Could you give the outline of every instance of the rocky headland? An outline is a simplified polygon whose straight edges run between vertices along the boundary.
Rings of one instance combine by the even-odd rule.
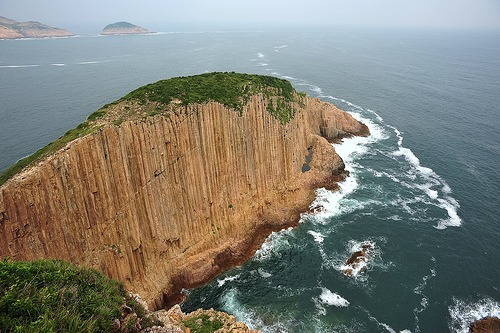
[[[103,35],[127,34],[145,34],[152,33],[152,32],[145,28],[126,22],[115,22],[117,23],[110,24],[105,27],[101,32],[100,34]]]
[[[337,182],[347,176],[343,162],[329,142],[353,135],[369,135],[368,128],[348,114],[332,105],[296,92],[288,81],[266,76],[231,73],[208,73],[200,75],[160,81],[140,88],[91,114],[86,121],[57,140],[7,170],[0,177],[0,235],[0,256],[18,260],[57,258],[96,268],[108,276],[124,282],[127,289],[142,296],[152,309],[161,309],[178,302],[181,289],[200,285],[215,277],[223,270],[242,263],[251,256],[271,232],[297,225],[301,212],[307,211],[318,187],[337,189]],[[305,163],[309,170],[303,173]]]
[[[65,37],[74,36],[74,34],[66,30],[52,27],[35,21],[20,22],[0,16],[0,38],[3,39],[28,38],[60,37]]]

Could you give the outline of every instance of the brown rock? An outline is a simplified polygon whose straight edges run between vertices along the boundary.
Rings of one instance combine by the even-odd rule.
[[[36,166],[17,175],[0,187],[0,257],[10,257],[15,260],[30,260],[42,258],[61,258],[78,264],[96,268],[113,278],[123,281],[127,289],[142,295],[153,310],[180,301],[179,290],[200,285],[213,278],[223,270],[243,263],[272,231],[296,225],[315,197],[314,191],[319,185],[335,189],[335,182],[346,176],[342,160],[320,132],[333,136],[335,127],[344,133],[363,133],[363,125],[347,114],[330,104],[306,96],[303,104],[291,103],[296,110],[295,118],[285,125],[273,117],[267,110],[268,99],[262,94],[252,96],[241,114],[218,103],[195,104],[180,108],[181,112],[123,122],[120,126],[107,124],[97,131],[74,141]],[[301,169],[311,146],[311,171],[303,174]],[[124,106],[119,104],[109,107],[110,114]]]
[[[125,317],[133,312],[132,308],[131,308],[125,304],[121,306],[120,309],[122,313],[122,318],[126,318]]]
[[[127,315],[123,321],[122,328],[122,332],[125,333],[136,333],[140,331],[141,330],[140,319],[139,321],[136,313],[132,313],[132,314]]]
[[[372,250],[372,248],[371,244],[363,244],[362,247],[363,251],[368,252]]]
[[[347,259],[346,265],[350,265],[354,263],[359,263],[362,259],[364,262],[365,258],[365,252],[361,251],[357,251],[355,252],[354,252],[348,260]]]
[[[360,246],[362,250],[356,251],[347,259],[346,264],[348,266],[350,266],[350,268],[344,270],[343,273],[346,275],[351,276],[355,269],[358,268],[360,263],[362,262],[366,262],[366,260],[370,258],[372,253],[373,249],[371,244],[364,244]],[[360,272],[362,273],[366,271],[366,267],[361,267]]]
[[[486,317],[473,323],[469,326],[469,332],[472,333],[500,333],[500,319],[496,317]]]

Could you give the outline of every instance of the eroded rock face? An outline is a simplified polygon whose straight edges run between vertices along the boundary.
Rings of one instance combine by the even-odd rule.
[[[314,199],[314,188],[327,185],[335,189],[335,183],[346,175],[342,160],[321,133],[334,133],[335,127],[347,135],[368,133],[363,125],[330,104],[306,97],[305,103],[293,105],[297,110],[295,118],[285,125],[268,113],[266,97],[260,94],[252,97],[241,114],[214,102],[187,106],[182,113],[124,122],[119,126],[108,124],[97,131],[74,141],[36,166],[16,176],[0,187],[0,257],[10,257],[15,260],[30,260],[42,258],[59,258],[98,269],[113,278],[123,281],[128,289],[143,296],[151,308],[160,308],[176,302],[181,288],[189,288],[204,283],[229,267],[243,263],[254,252],[269,233],[295,224]],[[301,170],[311,146],[310,171],[304,174]],[[333,114],[341,114],[333,125],[325,122]]]

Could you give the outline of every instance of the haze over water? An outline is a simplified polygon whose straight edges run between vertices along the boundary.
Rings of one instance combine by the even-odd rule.
[[[164,33],[140,36],[93,36],[57,39],[0,40],[0,172],[85,120],[90,113],[142,85],[166,78],[215,71],[231,71],[272,75],[290,80],[295,89],[334,104],[369,125],[371,137],[347,139],[335,147],[346,163],[350,175],[341,185],[342,191],[334,193],[319,189],[315,213],[304,215],[300,227],[273,234],[253,258],[241,267],[231,269],[206,285],[186,292],[190,297],[182,306],[184,311],[211,307],[231,313],[254,328],[269,332],[467,332],[468,321],[491,315],[500,316],[499,184],[500,142],[499,128],[500,82],[500,34],[493,33],[437,31],[338,29],[291,31],[208,31]],[[350,276],[343,275],[345,261],[364,244],[372,245],[373,253],[366,263],[366,270]]]

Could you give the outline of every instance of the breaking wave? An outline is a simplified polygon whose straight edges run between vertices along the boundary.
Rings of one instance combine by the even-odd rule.
[[[321,288],[322,292],[320,296],[319,297],[322,303],[332,306],[341,307],[345,307],[349,306],[350,302],[336,293],[331,292],[329,289],[325,288]]]
[[[465,333],[469,332],[469,325],[473,322],[489,316],[492,317],[496,317],[500,318],[500,303],[490,298],[486,298],[476,302],[468,302],[457,299],[453,299],[454,304],[448,308],[451,319],[449,325],[451,331],[459,333]]]
[[[41,65],[1,65],[0,68],[27,68],[34,67],[38,67]]]

